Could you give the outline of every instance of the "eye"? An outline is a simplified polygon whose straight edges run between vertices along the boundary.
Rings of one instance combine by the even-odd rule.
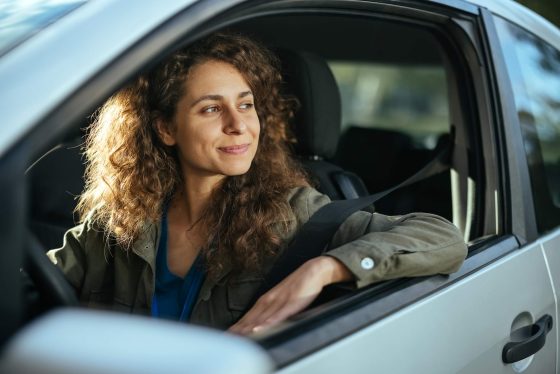
[[[239,106],[240,109],[244,110],[248,110],[254,107],[254,104],[251,102],[247,102],[249,103],[244,103]]]
[[[219,111],[220,109],[219,107],[214,105],[215,106],[211,106],[205,107],[202,109],[202,113],[215,113]]]

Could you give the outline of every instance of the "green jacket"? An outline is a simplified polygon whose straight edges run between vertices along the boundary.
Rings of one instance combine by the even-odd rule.
[[[436,215],[421,213],[415,213],[397,217],[359,211],[350,216],[341,226],[333,238],[326,254],[335,257],[347,266],[356,278],[356,286],[360,287],[383,280],[440,273],[449,274],[459,269],[467,253],[467,248],[458,229],[448,221]],[[128,252],[108,246],[104,233],[92,227],[91,221],[87,220],[66,232],[62,248],[48,251],[48,256],[64,273],[69,281],[76,289],[82,304],[91,307],[118,310],[131,313],[149,314],[154,287],[156,251],[161,231],[160,224],[149,225],[142,236],[133,243],[132,250]],[[263,280],[261,276],[249,273],[236,274],[226,267],[216,280],[205,279],[192,312],[190,322],[220,328],[227,328],[241,317]],[[328,197],[311,188],[295,188],[288,197],[294,215],[289,224],[290,229],[283,239],[286,244],[314,212],[330,201]],[[276,258],[270,258],[264,267],[269,269]]]

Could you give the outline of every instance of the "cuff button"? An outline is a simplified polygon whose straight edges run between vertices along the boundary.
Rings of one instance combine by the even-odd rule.
[[[375,263],[373,259],[369,257],[366,257],[362,259],[360,264],[363,269],[368,270],[372,269],[375,265]]]

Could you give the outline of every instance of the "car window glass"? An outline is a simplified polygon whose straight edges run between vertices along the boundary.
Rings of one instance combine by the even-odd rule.
[[[47,26],[74,9],[86,2],[83,0],[29,0],[25,1],[15,0],[3,0],[0,4],[0,55],[1,55],[39,30]]]
[[[524,138],[524,146],[527,157],[536,209],[537,226],[541,232],[552,228],[560,224],[560,52],[534,35],[500,18],[496,18],[498,34],[503,44],[506,64],[512,81],[512,87],[519,120]]]
[[[416,147],[421,148],[434,149],[439,135],[449,130],[449,118],[446,80],[444,68],[439,66],[392,65],[335,61],[329,64],[338,83],[342,102],[342,127],[343,131],[350,126],[359,126],[371,128],[388,129],[404,133],[412,138]]]

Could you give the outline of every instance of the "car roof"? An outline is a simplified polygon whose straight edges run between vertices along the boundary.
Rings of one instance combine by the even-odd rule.
[[[559,50],[560,50],[560,29],[543,17],[522,5],[512,0],[462,0],[479,7],[487,9],[495,15],[508,20],[534,34]]]

